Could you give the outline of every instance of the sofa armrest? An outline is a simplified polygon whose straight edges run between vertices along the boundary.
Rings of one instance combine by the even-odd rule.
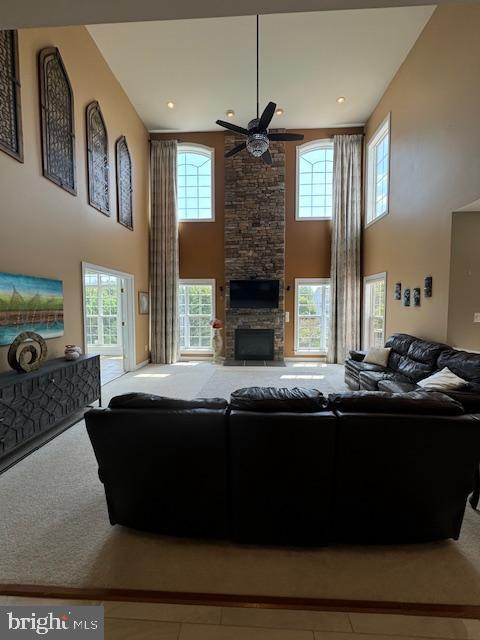
[[[363,361],[366,355],[367,351],[361,350],[350,350],[349,355],[350,353],[350,359],[360,362]]]

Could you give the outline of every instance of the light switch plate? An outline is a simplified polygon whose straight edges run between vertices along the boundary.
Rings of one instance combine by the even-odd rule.
[[[288,323],[289,321],[289,311],[285,311],[285,322]],[[478,314],[479,315],[480,317],[480,314]],[[479,321],[480,323],[480,320]]]
[[[480,323],[480,312],[476,312],[475,314],[474,312],[474,323]]]

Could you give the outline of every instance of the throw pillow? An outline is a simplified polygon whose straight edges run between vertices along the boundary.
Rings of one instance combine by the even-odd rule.
[[[387,365],[391,349],[392,348],[385,348],[371,347],[367,352],[363,361],[367,363],[375,364],[381,366],[386,367]]]
[[[454,374],[447,366],[445,368],[424,379],[417,382],[418,386],[419,386],[426,390],[437,391],[445,391],[461,389],[468,386],[469,382]]]

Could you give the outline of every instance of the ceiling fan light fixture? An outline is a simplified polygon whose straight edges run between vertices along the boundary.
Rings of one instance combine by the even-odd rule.
[[[343,96],[339,96],[336,100],[338,104],[343,104],[346,100],[347,99]]]
[[[269,141],[268,136],[264,133],[253,133],[248,137],[246,145],[247,150],[255,157],[260,157],[268,150],[269,146]]]
[[[277,116],[280,116],[284,114],[284,109],[282,108],[277,108],[276,112],[275,112]]]
[[[235,114],[234,110],[230,109],[226,111],[226,115],[228,118],[232,118],[236,115]]]

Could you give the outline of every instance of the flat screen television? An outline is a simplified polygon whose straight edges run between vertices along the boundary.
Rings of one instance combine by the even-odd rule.
[[[256,279],[254,280],[230,280],[230,308],[278,308],[279,298],[279,280],[262,280]]]

